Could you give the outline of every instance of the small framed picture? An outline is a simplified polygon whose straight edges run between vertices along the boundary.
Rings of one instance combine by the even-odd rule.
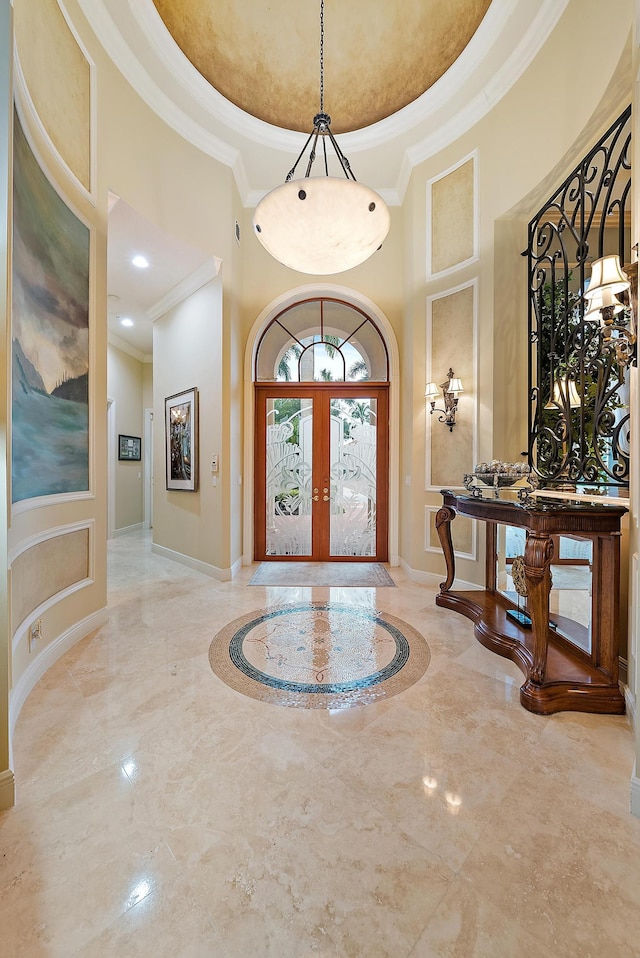
[[[165,398],[166,487],[169,490],[197,491],[198,481],[198,392],[195,387],[181,393]]]
[[[128,436],[120,434],[118,437],[118,460],[124,460],[141,461],[141,437]]]

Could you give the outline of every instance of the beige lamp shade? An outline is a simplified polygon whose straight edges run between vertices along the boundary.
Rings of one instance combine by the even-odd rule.
[[[282,264],[300,272],[317,275],[338,273],[361,264],[378,249],[386,237],[390,226],[390,214],[384,200],[372,189],[354,180],[325,176],[312,176],[287,182],[268,193],[256,207],[253,220],[256,236],[268,252]]]
[[[464,390],[461,380],[458,378],[453,378],[449,381],[448,390],[449,392],[455,395],[463,392]]]
[[[438,399],[439,393],[438,386],[433,382],[427,382],[425,389],[425,399],[430,401],[434,401]]]
[[[593,261],[589,286],[583,296],[589,301],[605,286],[610,293],[619,293],[629,288],[630,284],[628,278],[621,267],[618,254],[612,254]]]
[[[567,377],[561,377],[555,380],[552,399],[545,405],[545,409],[551,409],[565,406],[568,401],[569,408],[576,408],[580,407],[581,403],[580,397],[577,391],[576,385],[574,380]]]

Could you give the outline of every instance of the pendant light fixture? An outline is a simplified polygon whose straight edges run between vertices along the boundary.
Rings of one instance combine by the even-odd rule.
[[[324,0],[320,2],[320,110],[313,119],[313,129],[284,183],[266,195],[256,207],[253,220],[256,236],[267,251],[282,264],[301,272],[320,275],[342,272],[362,263],[380,247],[389,230],[390,214],[385,202],[376,192],[357,181],[330,128],[331,118],[324,110]],[[327,139],[332,146],[344,176],[329,176]],[[323,154],[324,174],[311,175],[319,143]],[[296,169],[311,143],[305,176],[295,179]]]

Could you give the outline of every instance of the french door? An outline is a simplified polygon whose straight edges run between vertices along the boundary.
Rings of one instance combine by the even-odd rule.
[[[316,561],[337,560],[386,561],[388,556],[388,386],[364,384],[273,383],[256,385],[255,556],[257,560],[280,559]]]

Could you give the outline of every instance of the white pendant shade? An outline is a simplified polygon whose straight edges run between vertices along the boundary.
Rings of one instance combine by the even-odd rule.
[[[256,207],[253,220],[256,236],[268,252],[283,265],[304,273],[323,275],[342,272],[362,263],[379,248],[387,235],[390,224],[390,214],[385,202],[375,191],[354,180],[323,176],[312,176],[287,182],[268,193]]]
[[[612,293],[619,293],[629,288],[630,284],[627,276],[621,268],[619,256],[615,254],[605,256],[593,262],[589,287],[583,295],[588,300],[592,299],[604,286]]]

